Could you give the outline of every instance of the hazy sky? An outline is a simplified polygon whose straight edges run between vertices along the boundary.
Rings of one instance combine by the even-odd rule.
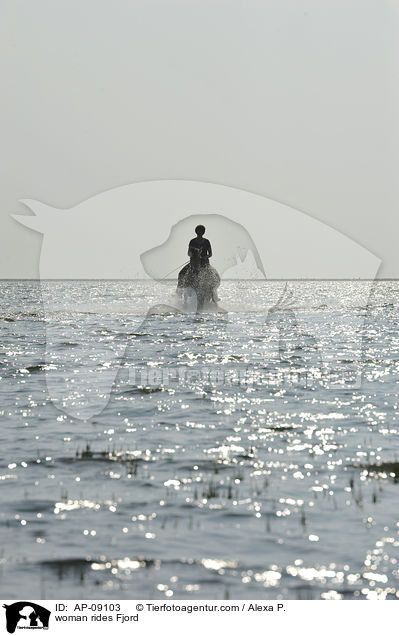
[[[227,185],[261,194],[306,212],[352,238],[382,260],[379,276],[399,276],[399,204],[398,153],[399,142],[398,31],[399,2],[395,0],[321,0],[242,1],[166,0],[138,2],[131,0],[1,0],[1,44],[0,65],[2,96],[0,101],[1,149],[2,156],[0,198],[1,246],[0,277],[37,277],[41,237],[16,222],[9,214],[29,212],[18,200],[24,198],[37,199],[57,208],[68,208],[104,190],[139,181],[162,179],[191,179]]]

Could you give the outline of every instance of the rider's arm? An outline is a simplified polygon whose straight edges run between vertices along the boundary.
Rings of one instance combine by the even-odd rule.
[[[212,249],[209,239],[208,242],[208,257],[212,257]]]

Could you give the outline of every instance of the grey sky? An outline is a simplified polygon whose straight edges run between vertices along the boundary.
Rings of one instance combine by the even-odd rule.
[[[0,277],[29,277],[38,275],[40,236],[18,224],[9,214],[28,212],[18,200],[22,198],[38,199],[58,208],[68,208],[100,192],[121,185],[152,179],[189,179],[223,184],[258,193],[306,212],[352,238],[382,259],[379,276],[399,276],[397,238],[399,234],[399,181],[397,177],[399,137],[398,38],[398,1],[381,0],[245,2],[223,1],[147,2],[87,0],[1,0],[1,115],[2,163],[0,197],[1,244]]]

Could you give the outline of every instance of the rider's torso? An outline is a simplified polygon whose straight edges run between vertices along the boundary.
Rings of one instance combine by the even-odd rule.
[[[210,252],[210,244],[209,240],[201,237],[196,237],[190,241],[189,246],[190,251],[191,249],[190,262],[193,264],[199,263],[201,265],[205,265],[209,263],[209,259],[208,255]]]

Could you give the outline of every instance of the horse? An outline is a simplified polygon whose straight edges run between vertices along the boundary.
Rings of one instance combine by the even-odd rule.
[[[196,250],[190,259],[190,261],[179,273],[178,278],[177,293],[182,296],[184,307],[196,305],[196,310],[200,310],[207,304],[211,302],[216,304],[218,300],[217,289],[220,284],[220,277],[216,269],[211,266],[208,261],[204,262],[200,255],[199,250]]]

